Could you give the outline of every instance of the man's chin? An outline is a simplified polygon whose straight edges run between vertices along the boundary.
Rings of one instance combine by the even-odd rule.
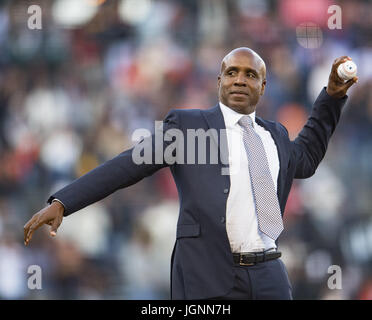
[[[233,100],[235,101],[229,101],[229,102],[228,106],[234,110],[240,113],[246,113],[246,112],[249,107],[249,102],[245,101],[239,101]]]

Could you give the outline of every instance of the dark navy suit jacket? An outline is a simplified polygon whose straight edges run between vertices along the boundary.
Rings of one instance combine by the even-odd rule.
[[[81,177],[54,194],[48,200],[49,204],[54,198],[61,200],[65,206],[65,216],[102,199],[117,190],[131,185],[152,174],[161,168],[169,166],[178,189],[180,204],[180,209],[177,227],[176,240],[171,259],[171,299],[201,299],[225,295],[233,287],[234,281],[233,259],[226,231],[226,204],[229,193],[230,183],[229,176],[221,174],[221,170],[227,162],[227,153],[225,148],[221,148],[220,140],[215,137],[210,139],[209,148],[218,148],[219,156],[217,163],[197,164],[184,164],[176,163],[172,165],[166,163],[154,164],[134,164],[132,157],[133,148],[124,152]],[[348,98],[337,99],[330,97],[324,88],[315,102],[308,120],[301,132],[294,141],[290,141],[286,128],[279,123],[256,118],[256,122],[270,132],[277,147],[280,164],[277,192],[281,210],[283,214],[288,195],[294,178],[306,178],[312,176],[325,154],[329,140],[339,120],[342,107]],[[166,134],[167,130],[174,128],[181,130],[187,138],[187,129],[221,129],[225,129],[224,118],[217,104],[215,107],[205,110],[194,109],[190,110],[171,110],[165,118],[162,130]],[[154,139],[146,138],[139,143],[151,145],[155,154]],[[162,148],[169,146],[172,142],[166,142]],[[187,151],[183,157],[187,158]]]

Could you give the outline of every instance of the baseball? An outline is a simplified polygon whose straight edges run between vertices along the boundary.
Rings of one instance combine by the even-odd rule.
[[[357,72],[357,67],[355,63],[353,61],[349,60],[339,65],[337,69],[338,76],[342,79],[346,81],[347,80],[349,80],[356,76]]]

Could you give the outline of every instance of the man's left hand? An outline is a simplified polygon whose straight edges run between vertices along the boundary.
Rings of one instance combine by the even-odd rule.
[[[338,76],[337,71],[338,66],[348,60],[351,60],[351,58],[347,56],[342,56],[342,57],[335,59],[335,60],[332,66],[331,72],[329,78],[328,85],[326,90],[329,95],[335,98],[342,98],[346,95],[347,91],[352,85],[358,81],[358,77],[355,77],[345,82],[345,81]]]

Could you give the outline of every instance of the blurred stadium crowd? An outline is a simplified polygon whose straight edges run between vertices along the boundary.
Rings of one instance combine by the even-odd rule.
[[[44,206],[50,194],[95,167],[133,145],[131,135],[136,128],[153,129],[155,119],[160,121],[171,108],[209,108],[217,103],[217,78],[222,57],[233,48],[246,45],[258,52],[267,63],[268,77],[267,90],[257,109],[257,115],[282,122],[294,139],[305,122],[314,100],[327,81],[332,62],[337,56],[350,55],[358,66],[359,83],[352,88],[339,125],[331,141],[326,157],[312,178],[294,183],[285,212],[285,230],[279,243],[296,299],[372,299],[372,19],[372,4],[368,1],[340,1],[336,3],[342,8],[342,30],[329,30],[327,8],[334,3],[327,0],[280,1],[258,0],[135,0],[79,0],[33,1],[42,8],[42,30],[30,30],[27,26],[29,1],[1,1],[0,12],[0,299],[168,299],[170,259],[174,242],[178,208],[178,195],[169,170],[165,169],[129,188],[118,192],[64,220],[56,238],[50,238],[47,226],[36,233],[29,247],[23,246],[23,224]],[[296,26],[304,22],[314,22],[321,28],[320,48],[307,49],[296,40]],[[27,285],[29,265],[39,265],[42,269],[42,290],[29,290]],[[342,290],[332,290],[327,287],[330,265],[339,265],[342,271]]]

